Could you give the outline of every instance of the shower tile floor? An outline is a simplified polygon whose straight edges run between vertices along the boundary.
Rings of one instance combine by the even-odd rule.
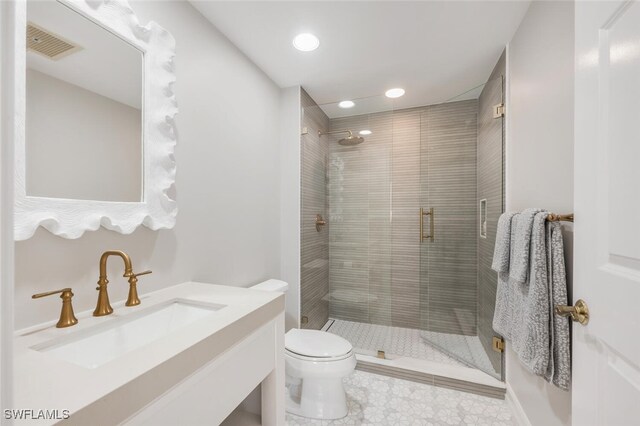
[[[485,372],[494,372],[493,367],[478,337],[425,331],[413,329],[330,319],[325,330],[343,337],[353,345],[357,353],[376,356],[378,350],[384,350],[388,357],[402,356],[450,365],[469,367],[473,367]],[[437,347],[449,348],[449,352],[459,355],[454,358]]]
[[[345,418],[332,421],[320,421],[287,414],[286,421],[288,426],[307,425],[363,425],[380,426],[407,425],[492,425],[497,426],[517,424],[505,401],[497,399],[374,374],[360,371],[356,371],[344,380],[350,413]]]

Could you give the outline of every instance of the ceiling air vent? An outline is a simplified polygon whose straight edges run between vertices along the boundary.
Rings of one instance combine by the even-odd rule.
[[[81,47],[49,31],[30,22],[27,24],[27,49],[53,60],[58,60],[75,52],[82,49]]]

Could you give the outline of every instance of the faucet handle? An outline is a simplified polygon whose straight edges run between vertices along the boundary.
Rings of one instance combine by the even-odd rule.
[[[65,288],[63,289],[48,292],[40,293],[32,295],[32,299],[35,299],[61,293],[60,297],[62,300],[62,308],[59,320],[55,327],[62,328],[72,326],[78,323],[78,321],[74,314],[72,305],[72,301],[73,293],[71,288]]]
[[[125,304],[127,306],[135,306],[140,304],[141,302],[138,296],[137,289],[137,284],[138,280],[137,277],[143,275],[150,274],[152,273],[151,269],[146,271],[132,274],[129,278],[128,281],[130,285],[129,291],[128,298]]]

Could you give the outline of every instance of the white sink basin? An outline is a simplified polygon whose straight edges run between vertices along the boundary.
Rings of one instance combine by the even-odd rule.
[[[136,313],[108,321],[100,325],[83,330],[32,347],[32,349],[49,354],[59,359],[87,368],[95,368],[117,358],[122,355],[168,335],[193,323],[213,315],[226,306],[209,303],[203,303],[180,299],[174,299]]]

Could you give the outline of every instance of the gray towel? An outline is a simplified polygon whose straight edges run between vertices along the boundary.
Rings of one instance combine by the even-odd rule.
[[[528,274],[530,267],[530,251],[532,235],[532,229],[534,218],[538,213],[544,210],[532,207],[532,209],[526,209],[516,217],[517,222],[516,235],[514,240],[515,246],[513,247],[510,262],[509,274],[512,280],[519,282],[527,282]]]
[[[530,250],[534,218],[541,209],[527,209],[521,213],[513,214],[505,213],[501,217],[502,226],[498,226],[494,254],[500,255],[500,260],[494,257],[492,268],[498,272],[498,283],[496,291],[496,306],[494,311],[493,328],[504,337],[511,342],[514,347],[525,345],[521,341],[527,337],[523,330],[526,324],[525,311],[525,301],[528,296],[528,270],[530,266]],[[544,240],[544,226],[540,237]],[[504,259],[508,250],[509,260]],[[506,225],[510,216],[510,226]]]
[[[510,244],[511,240],[511,226],[512,218],[517,213],[503,213],[500,217],[497,224],[496,240],[493,258],[492,269],[498,272],[508,272],[509,268],[510,252],[511,248]]]
[[[512,339],[512,317],[514,313],[512,292],[513,294],[513,289],[509,287],[509,279],[510,253],[514,246],[512,240],[516,233],[517,219],[518,214],[507,213],[503,213],[498,222],[492,267],[498,274],[498,281],[496,291],[496,298],[493,321],[493,329],[510,342]]]
[[[566,302],[566,285],[562,241],[558,223],[547,223],[546,218],[549,213],[536,209],[529,209],[520,214],[512,215],[510,228],[504,222],[496,237],[496,244],[507,245],[507,240],[510,247],[510,256],[508,270],[504,267],[505,262],[503,258],[494,261],[491,268],[498,271],[498,281],[493,325],[494,329],[508,340],[512,348],[526,368],[533,373],[544,377],[562,389],[567,389],[570,378],[570,360],[567,322],[552,318],[552,307],[564,297]],[[496,254],[502,257],[504,247],[496,247]]]
[[[552,313],[550,317],[550,343],[551,355],[549,365],[545,376],[546,380],[564,390],[569,390],[571,379],[570,327],[570,319],[553,314],[555,305],[567,305],[568,301],[562,230],[561,224],[557,222],[548,222],[547,227],[547,238],[550,292],[550,309]]]
[[[523,282],[514,280],[510,269],[510,282],[507,284],[513,287],[513,305],[514,313],[512,317],[512,346],[523,364],[533,373],[542,376],[547,372],[550,354],[550,335],[549,330],[550,306],[548,281],[545,227],[547,212],[538,212],[534,216],[529,238],[530,240],[528,280]],[[517,262],[521,261],[522,253],[518,251],[523,249],[521,239],[525,236],[520,232],[522,223],[519,224],[515,240],[515,253],[516,261],[513,266],[520,266]]]

